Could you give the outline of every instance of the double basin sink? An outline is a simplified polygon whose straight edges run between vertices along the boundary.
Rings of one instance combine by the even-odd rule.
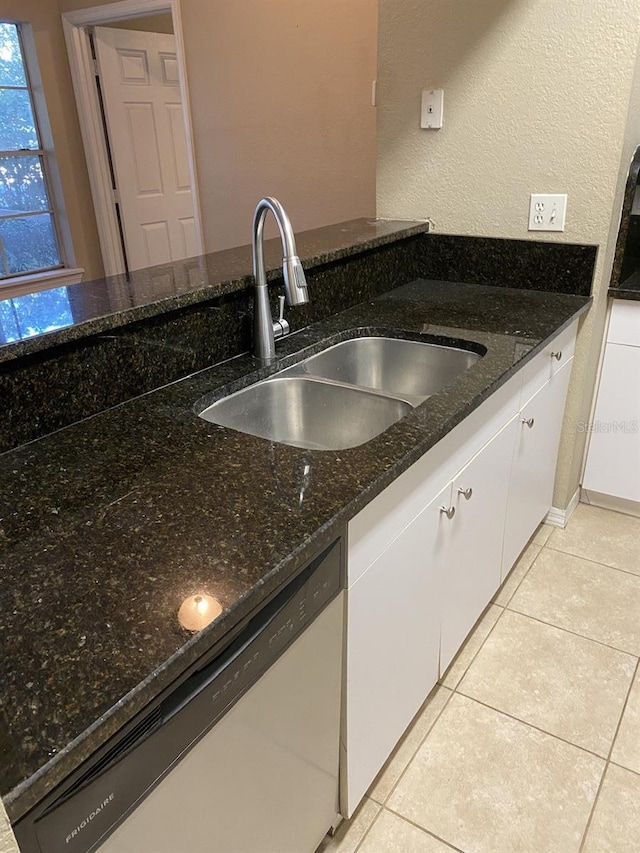
[[[426,399],[446,387],[482,357],[479,353],[460,348],[397,338],[372,336],[355,338],[336,344],[269,378],[222,398],[198,414],[207,421],[269,440],[297,447],[318,450],[341,450],[357,446],[370,440],[407,414]]]

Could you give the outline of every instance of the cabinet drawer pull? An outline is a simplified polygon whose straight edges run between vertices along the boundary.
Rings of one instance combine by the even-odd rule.
[[[451,506],[449,507],[441,506],[440,511],[446,515],[448,519],[452,519],[454,517],[455,513],[455,507]]]
[[[460,487],[457,489],[458,493],[464,496],[466,500],[468,500],[472,497],[473,491],[471,487],[464,489]]]
[[[522,418],[521,421],[524,424],[529,428],[533,428],[535,421],[533,417],[531,417],[527,419]]]
[[[551,352],[551,358],[555,358],[558,362],[562,359],[562,351],[557,351],[559,352]]]

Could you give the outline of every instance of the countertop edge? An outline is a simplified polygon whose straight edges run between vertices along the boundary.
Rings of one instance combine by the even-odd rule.
[[[635,289],[625,288],[623,284],[615,287],[610,287],[607,294],[609,298],[631,301],[640,301],[640,289]]]

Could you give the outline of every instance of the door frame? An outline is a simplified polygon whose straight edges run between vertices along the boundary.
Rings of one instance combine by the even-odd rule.
[[[105,273],[109,276],[125,273],[125,267],[120,226],[116,212],[107,144],[97,88],[88,28],[152,14],[171,13],[175,38],[187,151],[194,209],[196,246],[198,254],[204,254],[204,248],[190,108],[180,5],[180,0],[120,0],[120,2],[63,13],[61,17],[69,58],[71,73],[93,200]]]

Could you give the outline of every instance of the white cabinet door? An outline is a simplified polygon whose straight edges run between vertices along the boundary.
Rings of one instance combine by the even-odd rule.
[[[444,568],[441,646],[441,671],[445,670],[482,612],[500,585],[502,550],[511,462],[518,419],[514,418],[458,474],[452,483],[452,505],[455,509],[455,516],[450,520],[451,534]]]
[[[564,411],[564,405],[572,364],[572,359],[558,371],[552,377],[523,408],[519,418],[510,484],[502,566],[503,578],[508,573],[537,526],[542,521],[552,504],[556,464]]]
[[[640,502],[640,433],[638,427],[640,423],[640,347],[607,342],[583,485],[585,489],[631,501]],[[640,328],[640,307],[635,318]]]
[[[440,509],[441,505],[448,504],[451,489],[448,485],[399,535],[382,553],[347,592],[348,620],[346,677],[344,701],[343,749],[341,811],[346,818],[351,815],[438,678],[441,601],[441,563],[451,525]]]

